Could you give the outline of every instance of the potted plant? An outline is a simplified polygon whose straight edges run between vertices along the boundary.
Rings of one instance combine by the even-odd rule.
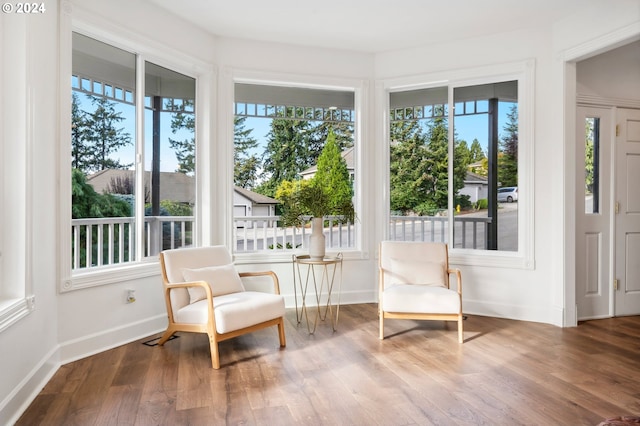
[[[279,197],[283,202],[283,212],[281,216],[285,226],[302,226],[311,215],[312,231],[309,242],[309,256],[314,259],[322,259],[325,254],[325,237],[323,233],[323,225],[324,217],[332,215],[341,216],[343,221],[352,223],[355,219],[355,210],[351,200],[336,200],[331,198],[331,188],[325,188],[312,180],[292,182],[287,195],[282,190]]]
[[[334,132],[330,129],[324,149],[318,159],[317,170],[312,179],[292,182],[288,181],[283,182],[276,193],[276,197],[283,202],[283,211],[282,218],[285,226],[301,226],[308,216],[312,216],[312,232],[309,243],[310,247],[309,254],[314,259],[323,258],[325,253],[325,240],[323,232],[323,218],[330,215],[340,216],[344,222],[353,222],[355,218],[355,209],[352,201],[353,193],[352,184],[345,160],[341,155]]]

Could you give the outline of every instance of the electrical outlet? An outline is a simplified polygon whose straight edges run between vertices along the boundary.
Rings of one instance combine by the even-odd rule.
[[[136,301],[135,290],[129,289],[131,290],[127,290],[127,294],[126,301],[128,303],[132,303]]]

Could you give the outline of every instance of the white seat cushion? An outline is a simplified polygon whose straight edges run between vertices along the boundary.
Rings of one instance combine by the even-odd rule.
[[[249,291],[241,292],[214,297],[213,302],[215,307],[214,312],[216,324],[216,331],[221,334],[230,332],[283,316],[285,312],[284,299],[281,295]],[[207,322],[207,299],[182,307],[175,315],[176,323],[203,324]]]
[[[460,299],[459,294],[455,291],[442,287],[423,285],[399,284],[387,287],[383,292],[382,303],[383,310],[387,312],[414,313],[460,313]]]

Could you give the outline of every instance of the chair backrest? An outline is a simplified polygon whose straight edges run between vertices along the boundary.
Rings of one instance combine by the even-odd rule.
[[[213,266],[221,266],[231,264],[232,260],[231,256],[226,246],[219,246],[215,246],[166,250],[161,253],[164,265],[163,272],[163,279],[170,283],[175,283],[184,282],[182,268],[195,269]],[[174,311],[189,304],[189,293],[185,288],[172,289],[170,295],[172,308]]]
[[[385,288],[392,285],[405,284],[440,286],[449,288],[448,263],[448,252],[446,243],[395,241],[383,241],[380,245],[380,268]]]

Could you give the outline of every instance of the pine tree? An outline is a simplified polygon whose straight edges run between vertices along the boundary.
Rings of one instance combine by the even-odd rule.
[[[428,182],[429,177],[427,173],[427,160],[426,138],[421,129],[418,121],[398,121],[391,123],[390,172],[390,206],[391,210],[404,212],[415,211],[416,207],[427,202]]]
[[[333,130],[329,130],[326,143],[318,159],[317,170],[312,180],[311,184],[322,188],[328,194],[330,210],[333,214],[339,214],[344,206],[352,203],[353,191],[352,184],[345,159],[342,156]]]
[[[267,179],[255,190],[261,194],[273,197],[280,183],[286,180],[293,181],[298,179],[300,172],[311,166],[317,157],[312,155],[309,148],[310,143],[309,131],[311,127],[309,121],[285,118],[274,118],[271,123],[271,129],[267,136],[267,143],[263,156],[263,172]]]
[[[505,133],[500,143],[501,152],[498,162],[499,167],[498,172],[498,180],[502,186],[518,186],[518,115],[517,104],[513,104],[507,116],[508,120],[504,128]]]
[[[428,208],[446,209],[448,205],[448,133],[447,120],[442,114],[427,124],[427,168],[426,172],[428,176],[427,182]]]
[[[170,147],[174,150],[178,164],[177,172],[187,174],[193,174],[195,171],[195,136],[181,140],[169,138]],[[171,130],[174,135],[181,130],[186,130],[193,135],[195,135],[195,115],[193,111],[194,104],[193,100],[185,100],[183,103],[177,106],[173,104],[169,105],[173,108],[179,108],[178,112],[173,113],[171,119]]]
[[[81,170],[87,172],[90,168],[89,155],[89,151],[85,137],[87,127],[86,120],[86,113],[80,109],[80,102],[78,98],[78,94],[74,92],[72,95],[72,103],[71,116],[72,120],[71,133],[72,157],[72,168]]]
[[[258,147],[258,142],[251,134],[254,129],[246,129],[245,126],[246,117],[235,116],[234,119],[234,184],[243,188],[251,189],[257,184],[257,172],[260,165],[260,161],[258,156],[250,151]]]
[[[132,144],[131,136],[116,125],[125,119],[120,112],[116,112],[113,102],[103,97],[91,96],[92,105],[97,108],[91,113],[86,113],[86,118],[84,123],[85,127],[83,134],[88,153],[85,171],[97,171],[109,169],[124,169],[128,168],[133,164],[122,164],[119,159],[110,158],[110,155],[118,151],[119,149]]]
[[[480,161],[487,157],[486,156],[478,140],[474,139],[469,149],[470,151],[470,157],[471,163],[475,163]]]

